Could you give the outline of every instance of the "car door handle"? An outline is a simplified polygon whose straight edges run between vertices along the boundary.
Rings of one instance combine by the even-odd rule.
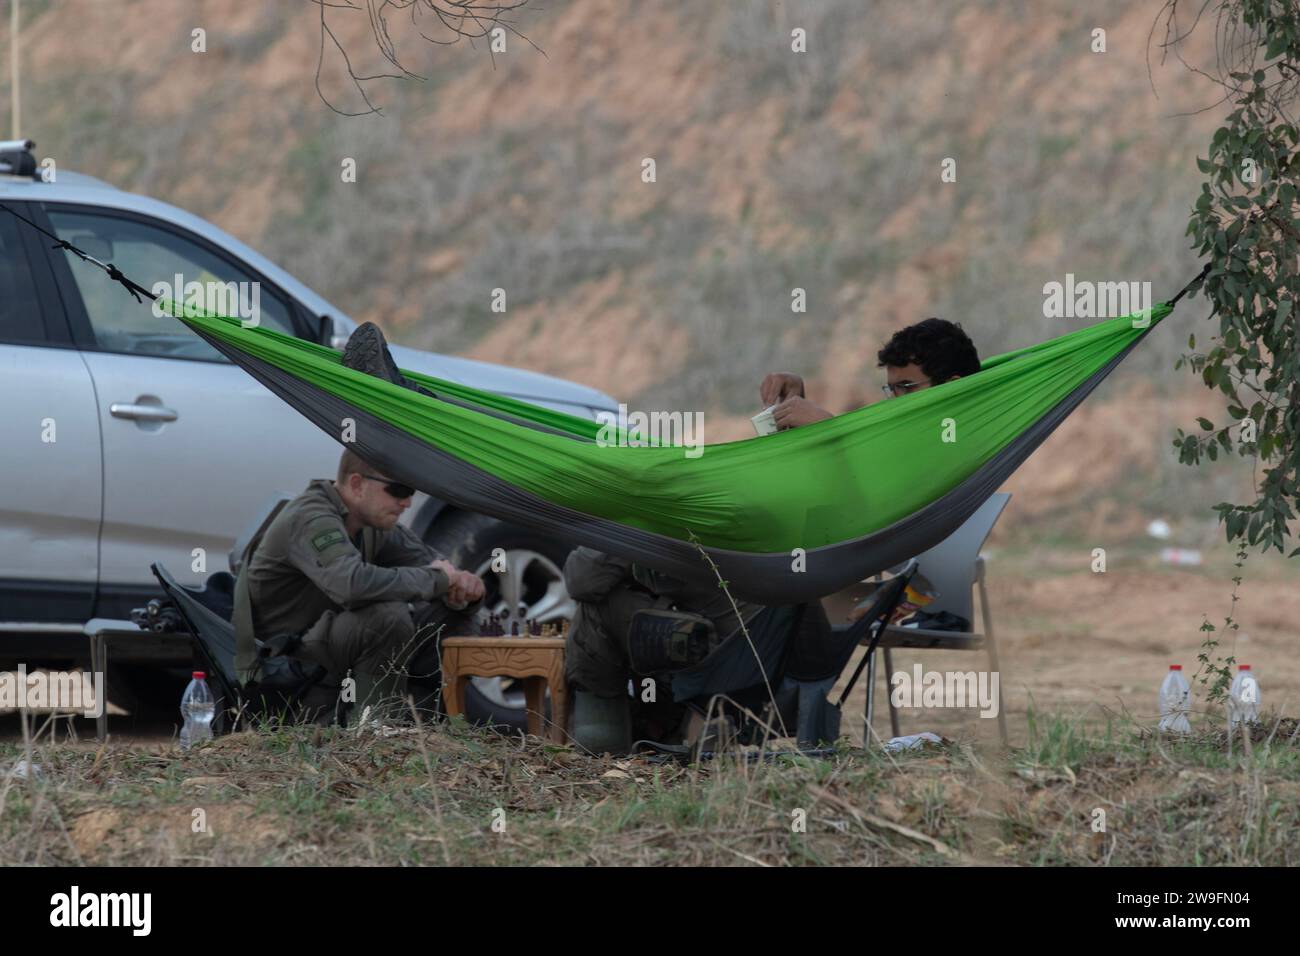
[[[174,410],[164,406],[143,404],[125,403],[113,403],[109,406],[112,417],[142,421],[165,422],[175,421],[178,417],[178,413]]]

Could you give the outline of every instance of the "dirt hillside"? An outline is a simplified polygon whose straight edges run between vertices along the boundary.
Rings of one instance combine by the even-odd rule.
[[[362,4],[324,7],[311,3],[244,4],[235,0],[52,0],[24,3],[24,132],[60,164],[170,201],[211,219],[293,271],[357,318],[377,320],[400,342],[546,371],[591,384],[636,407],[704,410],[709,442],[747,436],[762,373],[777,368],[802,371],[815,397],[836,411],[879,398],[875,352],[893,330],[933,313],[961,321],[986,355],[1047,338],[1086,321],[1043,317],[1043,284],[1066,277],[1149,281],[1157,299],[1173,293],[1198,267],[1182,233],[1199,183],[1195,162],[1217,124],[1214,87],[1176,62],[1164,63],[1152,28],[1160,3],[862,3],[855,0],[697,4],[680,0],[552,0],[515,11],[502,53],[482,41],[432,46],[417,35],[450,38],[391,9],[386,15],[394,52],[413,77],[350,83],[341,50],[359,75],[396,72],[377,50]],[[1193,300],[1164,325],[1012,481],[1011,526],[1058,535],[1128,534],[1163,516],[1190,542],[1213,532],[1209,505],[1233,495],[1251,476],[1244,462],[1193,473],[1172,460],[1172,432],[1218,410],[1215,399],[1172,366],[1190,331],[1204,332],[1204,306]],[[1211,33],[1194,34],[1188,57],[1212,59]],[[793,289],[805,290],[807,312],[791,312]],[[957,182],[940,182],[943,160],[955,161]],[[507,295],[505,314],[489,309],[495,288]],[[357,182],[343,182],[344,160],[356,160]],[[804,30],[806,53],[791,51],[794,30]],[[655,160],[655,182],[642,181],[645,160]],[[1095,30],[1105,30],[1106,52],[1094,52]]]

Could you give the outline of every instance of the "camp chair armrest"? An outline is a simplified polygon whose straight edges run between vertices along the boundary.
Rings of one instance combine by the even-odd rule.
[[[981,648],[984,643],[984,635],[980,633],[918,628],[903,628],[891,625],[887,627],[880,641],[880,648],[928,648],[968,650]]]

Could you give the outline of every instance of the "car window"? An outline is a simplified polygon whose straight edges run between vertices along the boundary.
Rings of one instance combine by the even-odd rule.
[[[240,318],[257,317],[260,325],[296,335],[286,303],[230,261],[172,231],[112,215],[47,210],[57,235],[103,262],[110,262],[134,281],[153,292],[156,281],[169,285],[161,296]],[[97,346],[108,351],[219,361],[227,360],[180,321],[165,314],[155,316],[149,300],[141,304],[94,265],[68,252],[67,261],[84,304]]]
[[[19,231],[21,224],[13,216],[2,216],[0,220],[0,342],[14,344],[40,344],[46,341],[44,326],[27,258],[21,243]]]

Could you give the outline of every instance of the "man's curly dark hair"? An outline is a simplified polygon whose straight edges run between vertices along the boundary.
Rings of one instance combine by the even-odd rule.
[[[935,317],[931,317],[897,332],[878,353],[879,366],[902,367],[913,363],[918,364],[933,384],[943,383],[955,376],[967,376],[979,371],[981,366],[977,351],[972,341],[959,324]]]

